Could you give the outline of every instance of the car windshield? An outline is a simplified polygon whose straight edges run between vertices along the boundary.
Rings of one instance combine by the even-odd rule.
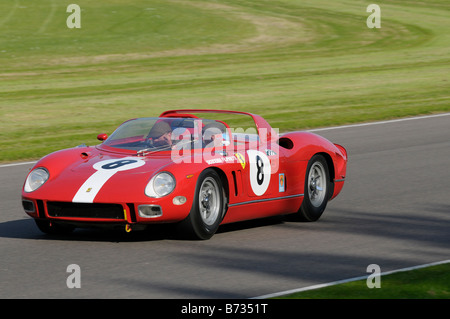
[[[187,143],[191,149],[213,147],[219,143],[222,145],[226,145],[230,143],[229,127],[224,121],[194,118],[177,118],[169,117],[167,118],[140,118],[127,121],[117,128],[113,133],[102,145],[117,149],[136,151],[138,154],[171,150],[175,147],[182,147]]]

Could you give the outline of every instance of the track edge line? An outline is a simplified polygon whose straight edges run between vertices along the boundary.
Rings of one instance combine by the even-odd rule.
[[[283,296],[295,293],[323,288],[340,284],[361,280],[366,279],[371,275],[366,275],[362,276],[356,277],[335,281],[327,283],[314,285],[301,288],[294,289],[268,294],[250,298],[248,299],[265,299]],[[443,264],[450,263],[450,259],[446,260],[425,264],[409,267],[399,269],[380,273],[380,276],[388,275],[396,273],[409,271],[424,268]]]

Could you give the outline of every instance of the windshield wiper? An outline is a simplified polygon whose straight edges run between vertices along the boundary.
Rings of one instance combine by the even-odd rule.
[[[171,149],[171,146],[169,145],[162,145],[164,146],[156,147],[151,147],[142,149],[136,152],[138,156],[143,156],[156,152],[161,151],[167,149]]]

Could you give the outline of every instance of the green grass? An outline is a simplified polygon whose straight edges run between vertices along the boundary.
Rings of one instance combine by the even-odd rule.
[[[314,290],[310,290],[276,298],[279,299],[450,299],[450,263],[434,266],[403,272],[394,273],[389,275],[381,276],[380,288],[368,288],[365,280],[360,280]]]
[[[378,1],[381,8],[381,29],[368,29],[366,7],[372,1],[278,0],[185,0],[75,1],[81,8],[82,29],[68,29],[66,7],[74,1],[44,0],[40,1],[2,0],[0,8],[0,162],[38,158],[52,151],[84,143],[95,144],[97,133],[110,133],[122,122],[133,117],[156,116],[166,109],[179,108],[213,108],[251,111],[263,115],[272,126],[282,131],[377,120],[450,111],[449,85],[450,57],[450,5],[448,1]]]

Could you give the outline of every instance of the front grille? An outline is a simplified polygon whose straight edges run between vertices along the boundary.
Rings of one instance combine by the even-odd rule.
[[[118,204],[108,204],[86,203],[55,202],[48,202],[47,207],[48,215],[52,217],[62,217],[85,218],[92,218],[115,219],[124,219],[124,210],[122,206]]]

